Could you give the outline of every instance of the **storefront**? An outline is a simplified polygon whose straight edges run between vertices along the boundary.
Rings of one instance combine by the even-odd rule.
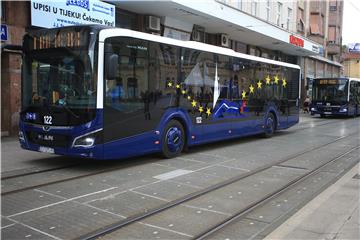
[[[146,2],[140,3],[135,1],[119,2],[106,2],[98,0],[77,1],[65,0],[52,2],[39,0],[33,0],[29,2],[2,2],[2,25],[6,25],[8,38],[2,42],[2,64],[1,68],[2,80],[2,135],[16,135],[20,108],[21,76],[21,51],[13,50],[21,46],[22,38],[26,31],[34,29],[49,28],[80,24],[100,24],[111,27],[120,27],[178,39],[202,42],[232,49],[238,52],[301,65],[302,56],[318,54],[318,45],[300,36],[296,36],[277,27],[223,5],[217,1],[209,2],[209,4],[197,4],[179,3],[175,1],[157,2]],[[310,70],[309,75],[303,74],[306,78],[316,77],[316,71],[320,74],[322,70]],[[256,29],[256,27],[250,28],[246,26],[262,26],[266,24],[266,28]],[[326,68],[318,64],[315,69]],[[213,11],[220,6],[220,10]]]

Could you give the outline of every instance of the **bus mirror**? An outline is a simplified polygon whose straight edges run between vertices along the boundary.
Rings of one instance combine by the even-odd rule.
[[[116,54],[108,54],[105,60],[106,78],[108,80],[112,80],[116,79],[117,75],[118,61],[118,55]]]

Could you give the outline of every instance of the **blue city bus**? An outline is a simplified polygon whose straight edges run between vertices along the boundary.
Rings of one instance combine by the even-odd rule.
[[[23,45],[22,92],[22,106],[19,136],[21,147],[28,150],[97,159],[116,159],[156,152],[162,152],[165,157],[169,158],[177,156],[187,147],[205,143],[260,133],[270,137],[277,130],[288,128],[299,122],[299,84],[300,68],[296,65],[238,53],[229,49],[191,41],[182,41],[130,30],[95,26],[74,26],[54,29],[38,30],[25,35]]]
[[[350,78],[318,78],[313,80],[312,101],[310,107],[310,111],[312,115],[318,114],[322,117],[329,116],[356,116],[360,114],[360,79]]]

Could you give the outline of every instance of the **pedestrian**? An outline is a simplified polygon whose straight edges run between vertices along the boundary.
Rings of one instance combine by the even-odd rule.
[[[303,104],[303,113],[309,113],[309,108],[311,101],[309,97],[310,96],[306,96],[306,97]]]

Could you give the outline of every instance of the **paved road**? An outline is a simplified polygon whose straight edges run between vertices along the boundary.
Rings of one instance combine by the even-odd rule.
[[[359,145],[359,119],[323,119],[303,116],[299,125],[279,133],[271,139],[253,137],[215,143],[194,148],[177,158],[164,160],[155,155],[110,162],[97,162],[44,155],[25,152],[16,148],[14,141],[3,142],[2,151],[3,176],[24,175],[2,180],[2,191],[20,191],[2,195],[2,239],[73,239],[105,226],[148,211],[154,208],[228,180],[237,176],[250,175],[243,180],[141,221],[106,236],[110,239],[127,238],[152,239],[188,239],[226,219],[258,199],[276,190],[327,161],[350,150]],[[282,222],[313,197],[359,161],[359,152],[355,151],[343,158],[342,163],[320,173],[316,178],[303,183],[284,195],[285,205],[275,212],[272,202],[241,220],[241,238],[246,238],[267,233]],[[267,165],[273,167],[255,175],[256,170]],[[280,159],[288,160],[278,165]],[[41,171],[37,174],[30,174],[35,171]],[[77,166],[67,166],[73,163]]]

